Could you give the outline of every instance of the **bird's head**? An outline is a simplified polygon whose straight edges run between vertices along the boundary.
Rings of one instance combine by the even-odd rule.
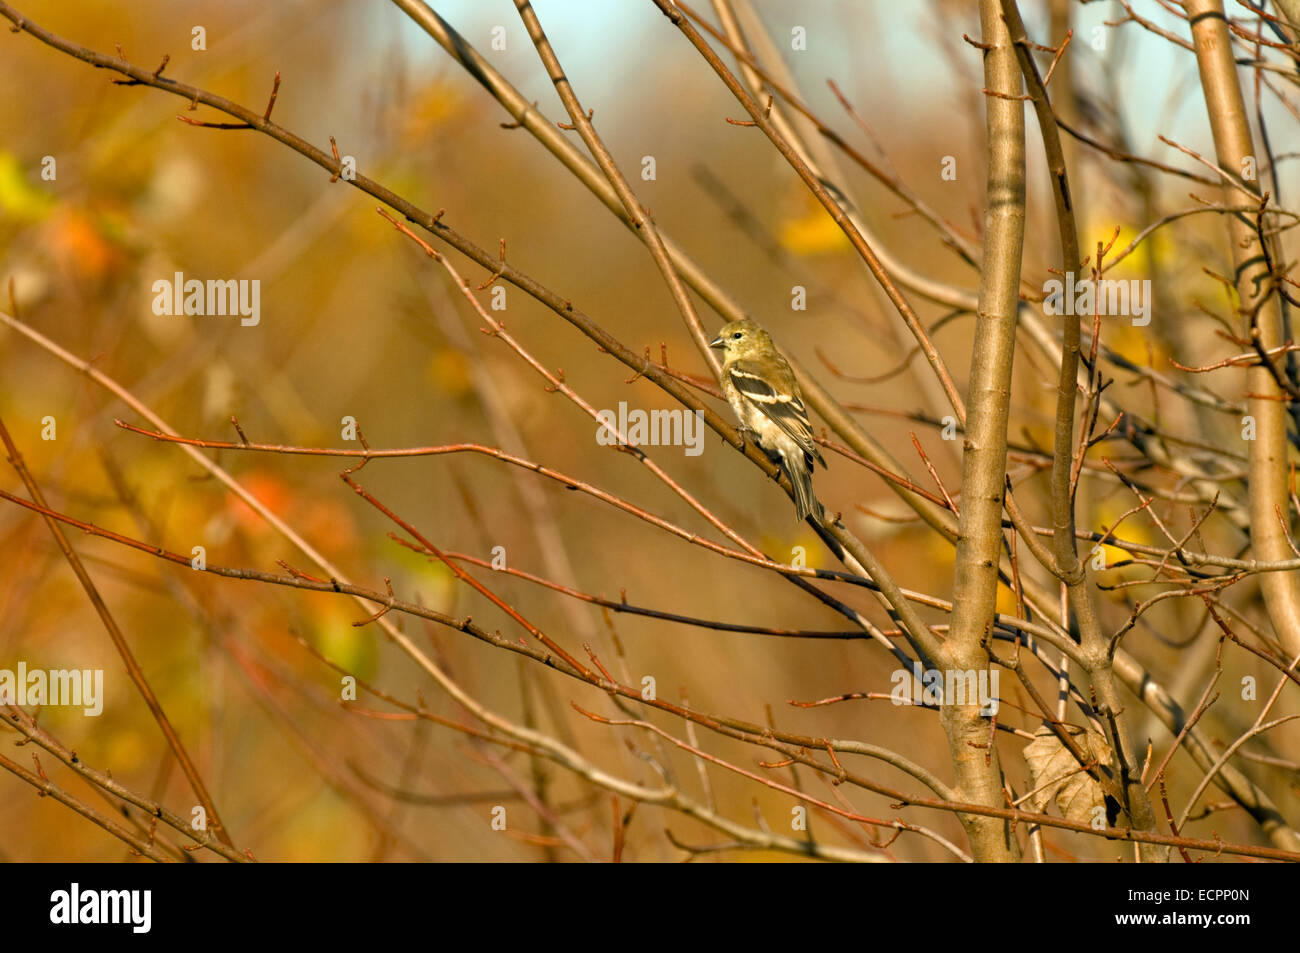
[[[772,344],[769,334],[753,321],[747,318],[729,323],[722,328],[716,338],[710,342],[710,347],[722,349],[728,359],[745,358],[771,350]]]

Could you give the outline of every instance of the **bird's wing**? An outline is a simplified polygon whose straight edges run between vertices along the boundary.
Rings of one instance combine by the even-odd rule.
[[[762,366],[753,361],[739,360],[731,363],[726,370],[729,380],[739,394],[747,401],[758,408],[798,445],[810,457],[825,464],[813,439],[813,430],[803,402],[795,391],[793,373],[784,367],[780,380],[773,382]]]

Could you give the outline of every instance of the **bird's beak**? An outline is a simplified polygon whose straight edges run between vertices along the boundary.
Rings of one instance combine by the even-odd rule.
[[[708,346],[711,348],[721,348],[725,346],[725,343],[722,336],[720,335],[710,342]]]

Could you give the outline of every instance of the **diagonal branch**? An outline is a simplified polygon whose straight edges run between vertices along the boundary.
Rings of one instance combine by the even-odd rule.
[[[227,847],[234,848],[234,844],[198,771],[182,741],[163,709],[118,625],[78,555],[72,548],[61,526],[47,515],[45,521],[58,546],[74,572],[107,631],[132,680],[163,734],[196,796],[205,810],[218,837]],[[45,497],[26,465],[4,424],[0,420],[0,440],[4,444],[9,461],[26,486],[34,502],[46,508]]]

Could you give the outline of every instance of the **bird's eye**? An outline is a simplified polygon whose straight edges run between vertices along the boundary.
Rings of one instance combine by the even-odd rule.
[[[736,332],[731,336],[737,340],[743,337],[743,332]]]

